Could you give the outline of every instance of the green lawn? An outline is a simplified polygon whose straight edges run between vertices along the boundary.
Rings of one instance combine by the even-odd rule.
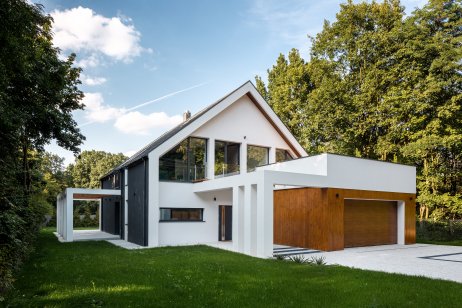
[[[298,264],[286,261],[264,260],[203,246],[157,248],[131,251],[116,247],[106,242],[93,242],[59,243],[49,229],[41,233],[37,250],[20,274],[14,290],[7,297],[3,304],[22,307],[77,307],[102,306],[111,307],[178,306],[194,307],[199,306],[242,307],[301,307],[305,306],[340,307],[348,306],[361,307],[384,307],[407,306],[430,307],[453,307],[462,305],[462,284],[444,281],[352,269],[338,266],[321,266]]]

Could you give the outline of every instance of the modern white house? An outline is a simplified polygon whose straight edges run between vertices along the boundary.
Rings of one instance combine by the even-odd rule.
[[[193,116],[185,112],[183,123],[156,139],[101,179],[101,189],[93,195],[101,199],[101,230],[118,236],[126,241],[150,247],[215,243],[220,242],[227,243],[232,250],[254,256],[268,257],[273,255],[273,247],[277,244],[323,250],[339,250],[348,247],[389,244],[415,244],[415,213],[416,169],[411,166],[330,154],[309,156],[249,81],[241,86]],[[58,233],[65,239],[72,240],[72,220],[65,216],[72,213],[72,192],[58,197]]]

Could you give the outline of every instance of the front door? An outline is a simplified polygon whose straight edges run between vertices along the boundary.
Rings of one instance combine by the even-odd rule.
[[[232,206],[224,205],[220,205],[219,208],[219,241],[231,241],[232,239]]]

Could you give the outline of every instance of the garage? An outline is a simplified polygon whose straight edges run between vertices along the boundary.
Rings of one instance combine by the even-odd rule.
[[[395,244],[415,244],[415,194],[331,188],[314,188],[307,187],[274,190],[273,229],[273,244],[326,251],[341,250],[345,248]]]
[[[344,203],[344,247],[356,247],[393,244],[397,244],[397,202],[393,201],[367,200],[362,200],[346,199]]]

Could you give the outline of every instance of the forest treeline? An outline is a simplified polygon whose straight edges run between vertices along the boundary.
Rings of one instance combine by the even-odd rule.
[[[333,22],[326,21],[321,32],[311,38],[311,48],[308,61],[302,58],[298,50],[292,49],[287,56],[282,54],[277,58],[276,62],[267,72],[267,78],[255,77],[258,90],[310,154],[329,152],[413,165],[417,166],[417,179],[419,215],[421,219],[462,219],[462,8],[461,1],[430,0],[423,8],[414,10],[408,17],[404,13],[404,8],[399,1],[365,2],[356,4],[350,1],[340,6],[340,11]]]

